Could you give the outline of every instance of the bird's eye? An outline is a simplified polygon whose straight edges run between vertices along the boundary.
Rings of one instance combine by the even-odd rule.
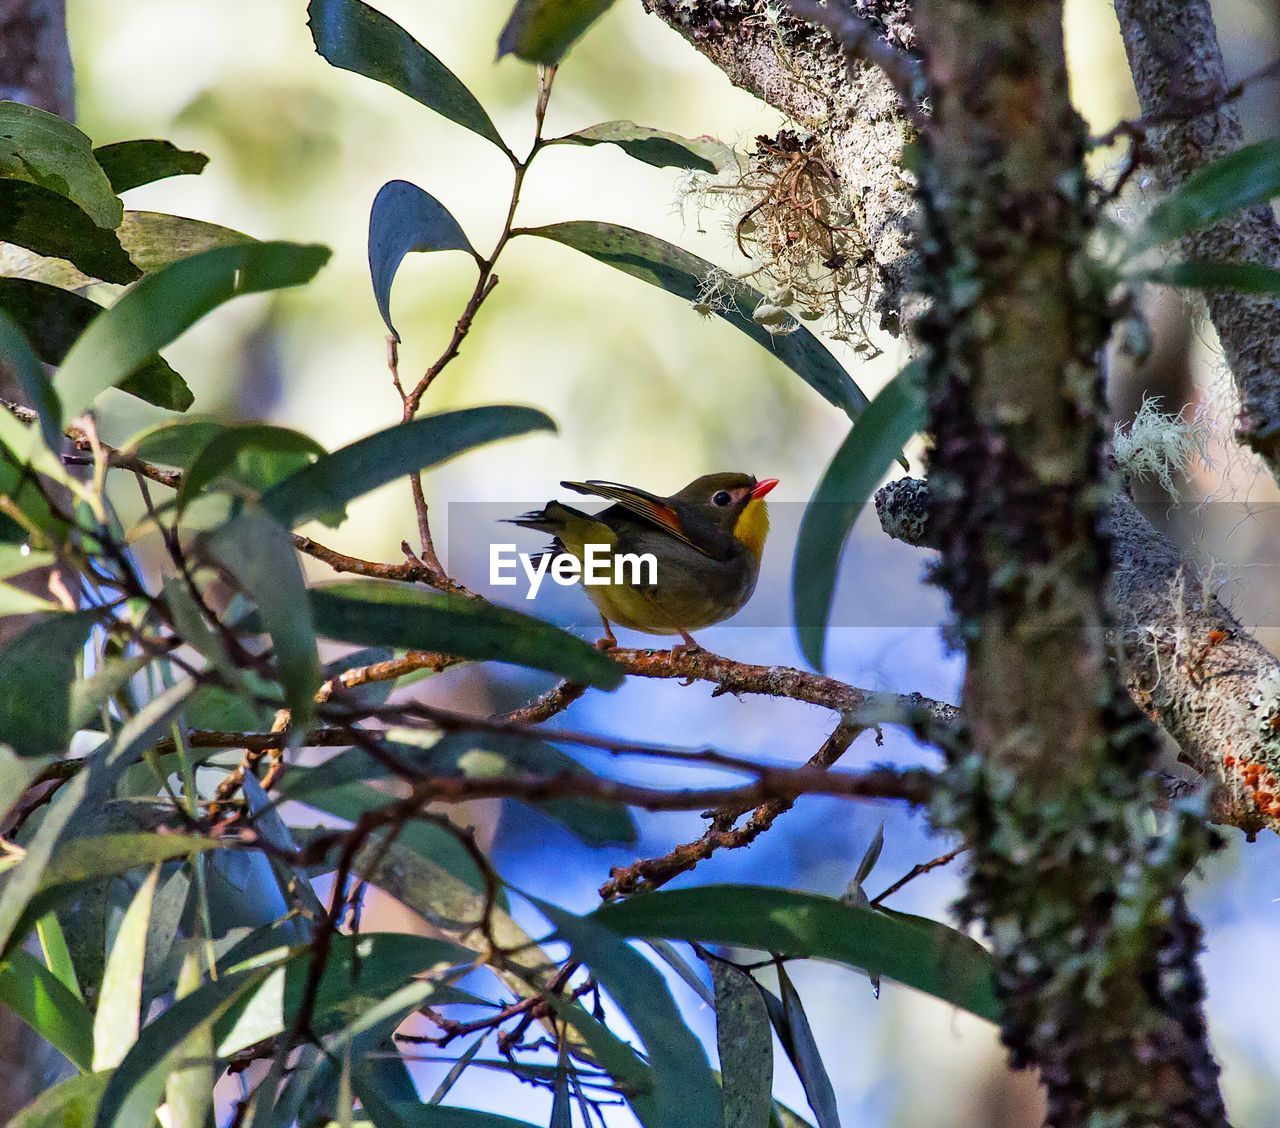
[[[732,496],[726,491],[722,490],[715,493],[712,498],[713,504],[717,506],[722,507],[729,505]]]

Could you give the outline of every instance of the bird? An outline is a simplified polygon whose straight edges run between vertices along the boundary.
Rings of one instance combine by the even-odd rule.
[[[606,649],[617,645],[613,624],[650,635],[680,635],[682,643],[672,647],[673,654],[702,649],[690,632],[727,620],[745,605],[755,588],[770,521],[764,497],[778,485],[778,478],[758,479],[746,473],[724,472],[701,476],[666,498],[632,486],[597,480],[560,482],[563,488],[615,503],[592,515],[553,500],[540,509],[509,520],[511,524],[552,534],[554,539],[546,554],[571,556],[583,564],[587,544],[608,544],[610,556],[651,554],[656,564],[656,577],[634,573],[618,582],[583,585],[601,618],[604,634],[597,644]]]

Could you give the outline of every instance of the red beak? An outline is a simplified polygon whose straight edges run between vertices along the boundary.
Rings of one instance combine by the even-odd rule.
[[[779,483],[779,479],[773,478],[768,478],[759,482],[751,491],[751,497],[754,499],[760,499],[764,497],[776,487]]]

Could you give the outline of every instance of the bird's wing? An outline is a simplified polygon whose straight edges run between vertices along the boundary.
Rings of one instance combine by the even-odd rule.
[[[631,513],[655,525],[665,532],[705,553],[705,549],[690,538],[684,529],[679,514],[667,500],[637,488],[617,483],[592,480],[585,482],[562,481],[561,486],[579,493],[600,497],[615,502]]]

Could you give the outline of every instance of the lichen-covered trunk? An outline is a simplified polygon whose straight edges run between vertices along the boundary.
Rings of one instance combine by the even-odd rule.
[[[916,329],[930,350],[933,508],[930,518],[943,553],[936,577],[951,595],[955,637],[967,654],[964,702],[972,750],[954,755],[937,815],[964,834],[973,858],[963,911],[982,922],[996,954],[1005,1039],[1016,1063],[1040,1065],[1053,1125],[1214,1125],[1226,1122],[1202,1015],[1202,986],[1195,960],[1200,936],[1184,905],[1180,881],[1207,844],[1202,819],[1174,811],[1158,835],[1147,832],[1155,788],[1147,773],[1154,751],[1153,733],[1120,687],[1108,653],[1105,590],[1110,550],[1100,522],[1108,488],[1101,454],[1103,399],[1096,358],[1109,330],[1105,295],[1086,250],[1093,214],[1083,165],[1084,129],[1068,100],[1060,4],[1038,0],[920,0],[915,9],[918,38],[925,52],[933,120],[921,144],[922,276],[932,308]]]

